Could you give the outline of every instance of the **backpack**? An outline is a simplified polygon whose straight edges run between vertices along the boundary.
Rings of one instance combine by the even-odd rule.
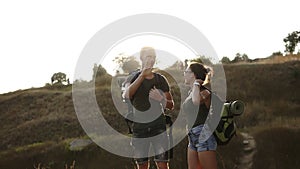
[[[219,122],[216,128],[213,133],[218,144],[219,145],[225,145],[229,143],[229,142],[236,133],[237,128],[234,120],[234,116],[238,116],[242,114],[244,110],[244,106],[243,102],[242,102],[238,100],[235,101],[224,103],[222,112],[221,113],[221,117]]]
[[[212,132],[216,140],[218,145],[227,145],[236,133],[237,127],[234,120],[234,117],[237,116],[241,115],[244,111],[244,104],[242,101],[238,100],[229,102],[225,102],[220,99],[216,94],[207,89],[211,92],[212,107],[212,113],[209,114],[209,124],[211,128],[215,128],[216,129]],[[212,126],[213,124],[217,124],[216,126]]]
[[[132,126],[131,128],[133,121],[130,119],[133,119],[133,107],[130,102],[130,99],[126,98],[125,99],[124,93],[126,89],[125,88],[126,83],[129,83],[134,76],[139,73],[140,73],[140,70],[138,69],[136,70],[135,70],[129,73],[124,82],[122,83],[121,88],[121,96],[122,102],[127,104],[127,111],[125,115],[125,121],[128,128],[128,134],[132,134]]]
[[[121,88],[121,98],[123,103],[127,103],[127,101],[124,95],[126,89],[125,88],[126,83],[129,83],[134,76],[141,71],[139,70],[141,69],[137,69],[135,70],[130,72],[123,81],[120,86]]]

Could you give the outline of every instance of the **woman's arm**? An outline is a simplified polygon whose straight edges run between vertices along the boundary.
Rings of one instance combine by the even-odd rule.
[[[208,99],[210,95],[210,92],[207,90],[200,91],[200,88],[203,83],[203,81],[201,80],[196,79],[194,83],[193,84],[191,96],[192,96],[192,101],[194,105],[200,105],[201,103],[205,103]]]

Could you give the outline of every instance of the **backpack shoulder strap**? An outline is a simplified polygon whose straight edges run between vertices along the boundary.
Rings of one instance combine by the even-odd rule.
[[[139,69],[138,70],[131,72],[130,75],[132,77],[130,81],[131,83],[136,80],[139,75],[141,72]]]
[[[212,91],[208,88],[204,86],[200,86],[207,90],[212,94],[210,95],[213,95],[220,99],[221,101],[225,103],[226,102],[228,102],[226,100],[224,101],[219,97],[217,93]]]
[[[154,73],[155,83],[156,88],[161,88],[162,82],[162,78],[161,80],[162,76],[162,75],[158,73]]]

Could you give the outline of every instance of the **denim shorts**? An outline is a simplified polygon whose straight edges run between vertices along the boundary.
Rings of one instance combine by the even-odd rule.
[[[189,141],[188,148],[192,149],[193,150],[198,152],[209,151],[215,151],[217,147],[217,143],[213,134],[210,133],[212,132],[204,132],[204,131],[201,133],[202,130],[203,129],[203,125],[200,125],[193,128],[189,131],[188,136]],[[207,139],[203,139],[203,137],[208,137]],[[210,137],[209,135],[205,136],[205,134],[210,134]],[[200,136],[200,132],[201,134]]]
[[[168,137],[166,132],[163,132],[166,130],[158,130],[156,131],[150,131],[151,134],[149,135],[150,137],[143,138],[133,137],[131,143],[133,147],[134,152],[135,160],[138,164],[142,164],[143,163],[148,162],[149,158],[148,159],[148,154],[150,150],[150,143],[152,147],[155,154],[154,159],[154,161],[161,162],[168,162],[169,160],[168,147],[169,149],[169,142]],[[160,134],[153,137],[153,133],[160,133]],[[135,135],[135,134],[136,133],[132,134]]]

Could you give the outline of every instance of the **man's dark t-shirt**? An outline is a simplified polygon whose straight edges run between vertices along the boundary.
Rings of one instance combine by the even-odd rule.
[[[134,122],[133,127],[133,131],[142,131],[146,129],[148,130],[151,129],[157,128],[157,129],[161,128],[164,129],[166,124],[165,122],[165,118],[163,114],[163,108],[160,102],[154,100],[149,98],[149,94],[150,90],[154,88],[154,86],[158,89],[163,93],[165,92],[169,92],[169,86],[167,81],[162,75],[155,73],[154,72],[154,77],[151,79],[144,79],[142,83],[139,87],[136,92],[133,96],[131,100],[131,102],[134,108],[134,118],[139,122]],[[133,78],[130,83],[134,82],[139,75],[141,73],[137,73]]]

